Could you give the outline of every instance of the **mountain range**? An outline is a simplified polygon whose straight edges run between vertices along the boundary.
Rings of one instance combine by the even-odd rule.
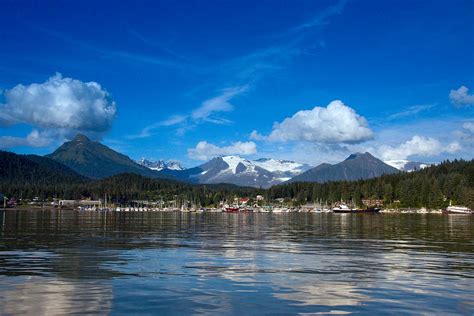
[[[185,169],[180,163],[176,161],[170,160],[165,161],[165,160],[152,161],[145,158],[141,158],[141,159],[136,161],[136,163],[143,166],[156,171],[160,171],[164,169],[177,170],[185,170]]]
[[[236,156],[228,156],[216,157],[205,163],[185,170],[177,161],[151,161],[144,158],[136,161],[98,142],[93,141],[83,135],[78,135],[73,139],[63,144],[52,153],[43,157],[34,155],[22,156],[32,162],[42,165],[41,173],[46,170],[60,170],[68,176],[100,179],[124,173],[134,173],[145,177],[171,179],[189,183],[204,184],[226,183],[244,186],[267,188],[284,182],[323,182],[343,180],[356,180],[377,177],[381,175],[423,168],[428,165],[404,160],[384,162],[368,153],[359,153],[353,154],[343,161],[336,164],[322,164],[315,167],[293,161],[265,158],[250,160]]]
[[[273,185],[281,183],[290,179],[296,175],[312,167],[308,165],[302,164],[291,161],[264,158],[252,161],[236,156],[223,156],[214,158],[207,162],[199,166],[184,170],[163,170],[162,173],[180,180],[197,183],[229,183],[243,186],[247,186],[267,188]]]

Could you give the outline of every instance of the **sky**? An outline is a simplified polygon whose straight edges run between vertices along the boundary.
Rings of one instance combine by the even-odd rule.
[[[328,1],[297,0],[239,1],[221,0],[197,1],[30,1],[2,0],[0,14],[0,149],[20,153],[49,154],[63,142],[81,133],[135,159],[139,158],[177,160],[189,168],[220,155],[238,155],[251,159],[265,157],[298,161],[313,165],[338,162],[354,152],[369,152],[384,160],[405,159],[432,163],[454,158],[473,159],[474,153],[474,1],[372,1],[366,0]]]

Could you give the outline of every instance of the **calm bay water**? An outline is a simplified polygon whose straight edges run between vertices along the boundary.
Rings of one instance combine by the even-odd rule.
[[[453,215],[323,214],[219,214],[147,213],[92,213],[68,211],[0,211],[0,314],[62,314],[66,313],[111,314],[163,313],[170,314],[263,314],[334,313],[453,314],[474,315],[474,216]]]

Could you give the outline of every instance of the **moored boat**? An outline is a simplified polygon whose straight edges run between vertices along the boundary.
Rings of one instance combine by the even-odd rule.
[[[289,211],[289,209],[287,208],[281,207],[277,207],[272,209],[272,213],[288,213]]]
[[[462,206],[453,206],[449,205],[445,210],[444,208],[443,213],[450,214],[474,214],[474,212],[470,209],[468,207]]]
[[[237,207],[226,207],[225,210],[225,212],[232,213],[239,212],[239,208]]]
[[[365,209],[351,208],[344,204],[340,204],[339,206],[333,208],[332,211],[335,213],[358,213],[356,214],[363,213],[378,213],[380,210],[380,208],[374,207],[370,207]]]

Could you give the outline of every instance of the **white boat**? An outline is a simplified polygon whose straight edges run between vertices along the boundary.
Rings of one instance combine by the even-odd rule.
[[[467,207],[463,206],[448,206],[444,211],[443,209],[443,213],[454,214],[473,214],[473,211]]]
[[[340,213],[348,213],[354,211],[345,204],[342,203],[332,209],[333,212]]]
[[[284,208],[278,207],[277,208],[273,208],[272,211],[272,213],[287,213],[289,211],[288,208]]]

